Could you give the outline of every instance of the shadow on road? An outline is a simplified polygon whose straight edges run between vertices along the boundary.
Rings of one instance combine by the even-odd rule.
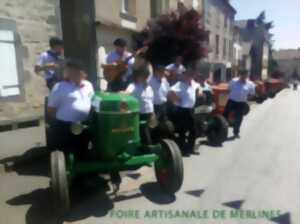
[[[51,196],[51,189],[49,188],[37,189],[27,194],[20,195],[10,199],[6,203],[12,206],[31,205],[26,214],[26,224],[63,224],[64,221],[73,222],[83,220],[92,217],[105,217],[114,206],[114,204],[118,202],[131,200],[142,197],[146,197],[150,201],[156,204],[169,204],[175,202],[176,198],[177,197],[168,195],[162,192],[158,184],[154,182],[144,184],[134,191],[125,192],[120,192],[117,196],[113,197],[110,196],[106,193],[108,189],[108,185],[107,181],[99,177],[97,183],[97,187],[87,187],[81,184],[73,187],[71,190],[72,207],[68,215],[62,219],[58,219],[53,210]]]
[[[7,172],[13,171],[19,174],[19,175],[40,176],[49,176],[49,152],[46,148],[42,147],[37,147],[39,148],[32,148],[26,151],[24,154],[15,156],[8,157],[0,160],[0,164],[3,164]]]
[[[158,183],[154,182],[150,182],[152,183],[146,183],[142,185],[141,185],[140,189],[142,193],[143,197],[144,196],[150,201],[156,204],[169,204],[175,202],[176,198],[177,197],[173,195],[169,195],[161,191],[161,189]]]
[[[206,140],[202,141],[200,141],[200,146],[203,145],[204,145],[216,148],[221,148],[224,146],[222,144],[218,144],[212,143]]]
[[[52,224],[57,223],[58,220],[54,218],[52,211],[51,204],[51,198],[50,189],[46,188],[47,189],[38,189],[33,191],[33,192],[26,194],[20,195],[7,201],[7,204],[14,206],[27,205],[32,205],[29,209],[26,214],[26,224],[36,224],[40,223],[47,224]]]

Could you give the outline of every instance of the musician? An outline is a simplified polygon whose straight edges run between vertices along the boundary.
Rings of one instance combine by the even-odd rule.
[[[108,90],[111,91],[115,92],[120,91],[126,89],[128,82],[129,76],[131,75],[132,71],[131,72],[131,67],[134,63],[134,58],[133,58],[131,53],[127,51],[127,41],[121,38],[119,38],[114,41],[114,45],[115,49],[108,54],[106,59],[106,63],[108,64],[112,64],[116,63],[125,62],[125,68],[117,78],[108,84]]]
[[[139,102],[140,110],[140,120],[148,124],[150,121],[154,112],[154,107],[153,103],[154,97],[153,89],[151,87],[148,83],[148,79],[150,75],[150,72],[148,68],[144,66],[141,66],[143,67],[133,69],[133,75],[132,73],[133,79],[133,83],[129,84],[125,92],[137,98]],[[141,137],[143,142],[151,144],[151,139],[150,132],[149,128],[141,128]]]
[[[224,117],[228,120],[230,112],[234,112],[235,114],[235,120],[233,130],[235,139],[236,138],[240,138],[240,129],[243,119],[244,115],[244,111],[247,110],[248,104],[247,105],[248,97],[252,95],[252,96],[255,95],[255,84],[251,81],[248,78],[249,75],[247,70],[243,70],[242,72],[241,70],[239,77],[237,78],[232,79],[229,83],[229,99],[226,105],[224,113]]]
[[[73,135],[71,132],[71,123],[83,122],[87,120],[91,109],[91,99],[94,93],[93,85],[88,81],[86,79],[87,75],[81,62],[72,58],[71,60],[67,60],[64,70],[64,74],[65,80],[58,82],[53,88],[48,99],[48,109],[47,107],[48,116],[54,120],[51,125],[51,135],[50,133],[51,143],[50,148],[56,148],[66,153],[70,153],[70,150],[78,149],[79,155],[87,146],[87,133],[85,132],[78,136]]]
[[[183,153],[187,154],[191,153],[195,150],[194,145],[196,138],[196,129],[195,124],[193,117],[196,100],[197,97],[202,97],[203,95],[202,89],[199,83],[195,82],[194,79],[196,71],[190,69],[183,73],[181,81],[178,81],[175,85],[171,87],[168,96],[169,100],[174,103],[175,107],[176,107],[174,112],[171,118],[179,135],[179,145],[184,152]],[[189,133],[188,139],[188,144],[186,144],[186,133]]]
[[[181,63],[183,63],[183,59],[182,56],[177,56],[174,63],[171,64],[166,67],[167,71],[168,71],[170,72],[170,76],[169,81],[171,86],[175,84],[175,83],[181,79],[182,75],[186,70],[185,66]]]
[[[161,65],[156,65],[158,66],[154,66],[154,72],[150,80],[149,79],[149,84],[152,88],[154,93],[154,99],[153,104],[154,102],[154,108],[156,116],[159,122],[165,121],[167,118],[167,97],[170,86],[165,76],[165,67]]]
[[[39,58],[35,66],[35,72],[38,74],[43,71],[46,84],[49,90],[51,90],[56,83],[62,78],[60,74],[62,70],[62,60],[61,56],[63,55],[63,40],[57,37],[51,37],[49,41],[50,49],[42,53]]]

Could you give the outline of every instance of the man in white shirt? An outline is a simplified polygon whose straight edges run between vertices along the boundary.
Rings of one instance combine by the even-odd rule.
[[[126,89],[128,83],[127,82],[132,72],[132,68],[131,68],[134,63],[134,58],[133,58],[131,53],[127,51],[127,41],[121,38],[119,38],[114,41],[114,44],[115,50],[111,51],[107,56],[106,61],[107,64],[112,64],[116,63],[123,62],[125,63],[126,67],[125,71],[115,80],[109,83],[108,86],[108,90],[111,91],[115,92],[120,91]]]
[[[53,37],[49,39],[50,50],[47,51],[42,53],[39,58],[35,66],[35,72],[39,74],[42,70],[44,73],[44,78],[46,82],[46,84],[49,90],[51,90],[56,83],[62,78],[60,73],[62,72],[62,67],[63,61],[62,56],[64,48],[63,47],[63,40],[57,37]]]
[[[196,101],[196,96],[203,97],[202,89],[199,83],[195,82],[194,77],[196,73],[194,70],[188,70],[182,75],[182,80],[178,82],[170,88],[169,95],[169,99],[173,102],[176,107],[171,119],[172,120],[179,135],[179,146],[183,149],[185,153],[191,153],[194,149],[194,144],[197,136],[196,131],[194,119],[194,108]],[[188,141],[188,145],[185,144],[186,140],[186,135],[187,131],[189,134]]]
[[[154,101],[153,99],[154,107],[154,112],[155,110],[156,117],[159,122],[162,122],[167,120],[167,97],[170,87],[169,83],[165,77],[165,67],[161,65],[158,65],[154,67],[154,72],[150,80],[149,79],[149,84],[152,88],[154,93]]]
[[[169,81],[171,86],[175,84],[175,83],[181,79],[182,75],[186,70],[182,63],[183,58],[181,56],[177,56],[175,60],[175,63],[171,64],[166,67],[167,71],[169,71],[170,75],[169,77]]]
[[[78,136],[73,135],[70,128],[72,123],[83,122],[87,120],[91,109],[91,99],[94,94],[94,90],[92,85],[89,81],[85,80],[87,76],[81,63],[77,60],[72,59],[66,62],[64,73],[65,80],[58,82],[53,88],[48,98],[48,115],[54,119],[51,125],[51,135],[52,143],[50,147],[59,149],[67,153],[71,152],[73,150],[78,150],[79,153],[83,151],[87,146],[87,136],[85,132]]]
[[[252,95],[252,96],[255,95],[255,84],[251,81],[248,78],[248,71],[241,71],[239,77],[237,78],[232,79],[229,84],[229,99],[225,108],[224,115],[225,118],[228,119],[231,112],[234,112],[234,116],[235,120],[233,129],[235,138],[239,138],[240,129],[243,119],[244,114],[248,107],[249,107],[247,103],[248,101],[248,97]]]
[[[133,76],[133,83],[129,84],[125,92],[137,98],[140,108],[140,119],[141,121],[146,123],[147,125],[142,126],[141,129],[141,136],[142,142],[149,144],[151,144],[151,138],[150,131],[148,127],[148,125],[150,121],[154,111],[153,101],[154,97],[154,95],[153,91],[151,87],[148,83],[148,79],[150,74],[149,69],[146,67],[141,67],[143,68],[138,68],[134,69],[132,76]]]

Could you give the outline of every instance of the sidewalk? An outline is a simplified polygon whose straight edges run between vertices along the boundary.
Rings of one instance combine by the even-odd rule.
[[[18,129],[12,131],[0,132],[0,172],[3,172],[5,164],[9,164],[8,163],[18,159],[18,157],[22,156],[22,158],[34,156],[39,153],[39,147],[42,152],[41,148],[45,146],[45,136],[44,131],[45,133],[44,125],[42,122],[41,125],[37,127],[29,128]],[[36,148],[35,153],[32,152],[34,148]]]

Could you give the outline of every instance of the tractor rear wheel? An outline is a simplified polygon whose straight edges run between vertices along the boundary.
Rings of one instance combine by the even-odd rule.
[[[227,139],[228,135],[228,129],[229,125],[225,118],[221,115],[216,115],[211,118],[212,120],[211,124],[208,128],[207,134],[208,140],[210,143],[217,144],[221,144]]]
[[[181,154],[179,149],[177,145],[174,141],[165,139],[160,142],[162,148],[159,160],[155,162],[155,172],[157,180],[161,187],[162,191],[169,194],[173,195],[181,188],[183,181],[183,162]]]
[[[66,168],[65,156],[63,152],[59,151],[55,151],[51,153],[51,185],[53,196],[54,204],[54,208],[56,212],[59,216],[63,216],[64,215],[69,211],[70,207],[70,202],[69,189]]]

